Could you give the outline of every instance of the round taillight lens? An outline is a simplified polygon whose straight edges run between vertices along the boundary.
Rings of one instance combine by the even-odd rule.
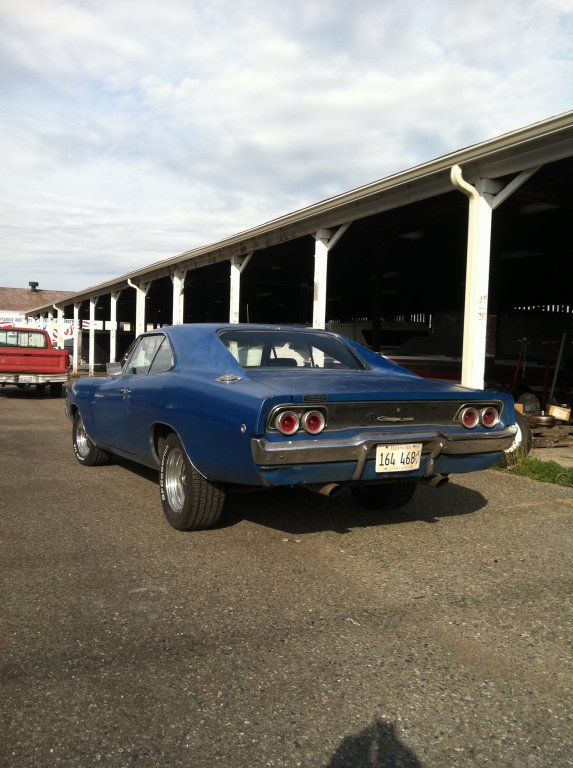
[[[313,410],[305,413],[302,418],[302,426],[310,435],[315,435],[321,432],[325,426],[325,418],[323,413],[317,410]]]
[[[479,414],[476,408],[470,407],[466,407],[461,411],[460,418],[461,422],[465,427],[470,429],[475,427],[479,422]]]
[[[494,427],[498,423],[499,419],[499,414],[496,408],[492,407],[485,407],[481,412],[481,422],[484,427],[489,428]]]
[[[291,411],[283,411],[276,417],[275,425],[280,432],[285,435],[292,435],[299,429],[299,418],[297,414]]]

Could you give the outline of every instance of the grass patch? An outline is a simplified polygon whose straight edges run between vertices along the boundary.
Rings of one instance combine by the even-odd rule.
[[[508,454],[498,468],[511,474],[530,478],[542,482],[566,486],[573,487],[573,468],[566,468],[553,461],[543,461],[530,455],[525,456],[517,451],[513,454]]]

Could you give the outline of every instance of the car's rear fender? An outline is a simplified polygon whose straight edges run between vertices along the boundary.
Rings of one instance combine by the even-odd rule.
[[[161,419],[150,426],[150,451],[157,462],[161,449],[161,442],[170,430],[178,434],[190,460],[200,473],[210,480],[233,483],[260,485],[260,479],[254,465],[251,447],[251,438],[258,435],[258,426],[266,417],[261,417],[262,412],[267,413],[277,401],[283,402],[285,398],[265,398],[260,388],[247,380],[234,383],[219,383],[211,379],[207,387],[193,387],[193,397],[189,396],[189,389],[184,390],[177,388],[165,392]]]

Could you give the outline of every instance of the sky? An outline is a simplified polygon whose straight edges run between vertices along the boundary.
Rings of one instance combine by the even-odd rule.
[[[0,0],[0,286],[27,288],[29,281],[39,281],[40,288],[78,291],[248,229],[308,205],[573,108],[573,0],[159,0]]]

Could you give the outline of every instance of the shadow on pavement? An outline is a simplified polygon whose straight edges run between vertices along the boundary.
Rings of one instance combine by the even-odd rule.
[[[480,492],[451,483],[437,489],[419,486],[413,499],[401,509],[382,512],[365,509],[355,503],[348,489],[344,489],[333,499],[298,488],[278,488],[240,492],[232,492],[228,494],[222,518],[217,528],[233,527],[244,520],[288,533],[301,535],[329,530],[342,534],[349,533],[352,529],[419,521],[436,524],[441,518],[471,514],[483,508],[487,502]],[[157,505],[160,510],[160,503],[157,471],[119,457],[114,457],[112,465],[119,466],[157,486]],[[106,466],[96,468],[100,472],[105,472]]]
[[[227,499],[222,526],[233,525],[245,520],[293,534],[303,534],[330,530],[340,533],[347,533],[356,528],[420,521],[437,524],[440,518],[474,513],[485,506],[487,502],[479,492],[452,484],[439,489],[419,487],[412,501],[399,510],[380,512],[365,509],[357,505],[347,489],[334,498],[323,497],[301,489],[281,488],[252,493],[234,495]]]
[[[422,764],[418,760],[414,752],[404,745],[396,735],[393,724],[376,718],[373,723],[357,735],[348,736],[344,738],[341,744],[324,768],[422,768]]]

